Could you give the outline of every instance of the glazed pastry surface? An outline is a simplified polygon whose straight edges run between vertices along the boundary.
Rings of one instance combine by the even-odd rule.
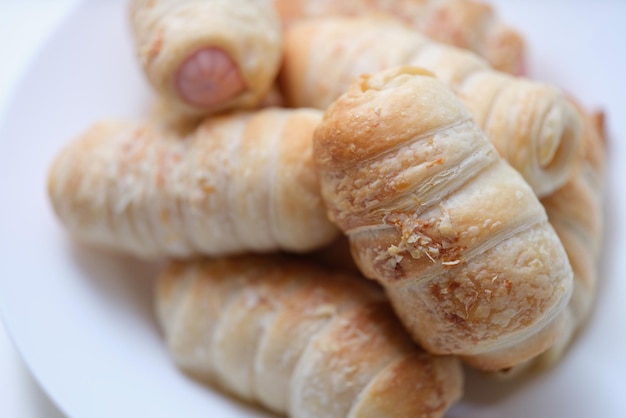
[[[172,263],[161,275],[156,296],[157,313],[175,363],[188,373],[212,382],[243,399],[258,402],[269,409],[295,418],[306,417],[440,417],[461,396],[462,372],[457,358],[431,356],[412,343],[392,312],[381,291],[365,281],[348,275],[332,273],[308,263],[268,256],[263,257],[245,257]]]
[[[579,153],[582,119],[563,93],[555,87],[492,70],[485,61],[470,52],[434,42],[394,20],[381,17],[362,17],[358,18],[330,18],[307,21],[295,25],[285,33],[285,54],[280,79],[287,104],[296,107],[311,107],[325,109],[346,90],[357,77],[363,74],[371,74],[393,67],[404,65],[421,67],[433,73],[454,91],[503,157],[522,174],[538,196],[546,196],[563,185],[570,176]]]
[[[145,257],[173,256],[184,257],[200,254],[216,256],[251,251],[264,252],[282,250],[301,252],[313,250],[332,242],[337,234],[336,228],[327,219],[312,158],[312,136],[322,114],[312,109],[290,110],[269,108],[262,111],[230,114],[206,119],[199,127],[184,136],[152,123],[104,122],[96,124],[60,152],[49,173],[49,196],[58,217],[71,234],[82,240]]]
[[[314,135],[314,154],[322,185],[322,195],[329,209],[329,216],[349,238],[356,263],[366,276],[375,279],[383,285],[397,313],[414,338],[431,353],[462,355],[471,365],[488,370],[507,368],[533,357],[553,345],[563,332],[564,312],[572,291],[572,271],[563,247],[547,218],[545,210],[521,176],[501,158],[463,105],[445,85],[423,70],[412,67],[402,67],[360,78],[326,112]]]

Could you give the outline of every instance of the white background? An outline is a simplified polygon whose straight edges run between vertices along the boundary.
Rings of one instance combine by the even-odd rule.
[[[0,0],[0,121],[20,78],[21,74],[25,71],[30,61],[45,42],[49,34],[62,22],[65,17],[79,1],[75,0]],[[40,388],[32,377],[13,346],[3,325],[0,320],[0,417],[23,418],[58,418],[63,416]]]

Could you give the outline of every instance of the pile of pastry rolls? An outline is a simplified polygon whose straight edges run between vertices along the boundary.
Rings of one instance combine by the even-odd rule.
[[[597,263],[601,245],[605,146],[601,115],[590,115],[558,88],[523,77],[523,42],[520,35],[500,21],[489,6],[472,0],[414,1],[353,0],[346,2],[302,0],[130,0],[129,14],[139,65],[154,88],[156,110],[141,121],[102,120],[62,148],[49,169],[48,187],[51,203],[61,223],[75,239],[146,259],[171,259],[156,282],[155,309],[174,362],[187,373],[233,395],[291,417],[441,417],[462,395],[463,363],[494,375],[514,376],[526,370],[552,365],[561,357],[591,312],[598,275]]]

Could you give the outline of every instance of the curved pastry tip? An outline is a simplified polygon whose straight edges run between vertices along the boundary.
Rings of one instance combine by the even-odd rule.
[[[561,170],[565,173],[564,180],[569,177],[569,171],[562,168],[573,166],[572,162],[576,157],[580,148],[582,135],[582,126],[580,122],[580,117],[577,113],[574,107],[568,104],[565,106],[555,106],[547,113],[543,121],[542,128],[540,135],[540,140],[537,144],[537,162],[542,169],[549,171],[557,171]]]

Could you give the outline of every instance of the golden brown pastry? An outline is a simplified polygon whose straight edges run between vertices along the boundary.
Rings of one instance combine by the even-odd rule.
[[[377,17],[359,18],[330,18],[303,22],[293,27],[285,33],[285,54],[280,80],[288,104],[297,107],[313,107],[324,109],[345,91],[357,76],[407,64],[427,69],[452,88],[468,109],[502,156],[523,175],[538,196],[547,196],[566,182],[572,170],[580,149],[581,118],[562,92],[551,86],[497,72],[489,68],[487,63],[472,53],[434,42],[393,20]]]
[[[573,293],[566,310],[566,332],[556,344],[532,362],[506,372],[504,375],[515,375],[525,369],[545,369],[557,363],[571,344],[578,331],[582,328],[591,314],[599,277],[599,259],[601,252],[604,225],[603,202],[605,185],[604,178],[606,154],[606,146],[603,136],[603,127],[599,126],[592,116],[585,115],[585,121],[583,135],[583,158],[566,185],[541,201],[547,212],[549,220],[555,229],[566,251],[574,273]],[[580,112],[584,114],[584,110],[579,108]]]
[[[156,295],[157,314],[174,361],[183,370],[199,378],[213,382],[238,397],[259,403],[271,410],[297,418],[338,417],[371,418],[400,417],[440,417],[462,394],[462,371],[456,358],[431,356],[412,343],[400,325],[379,289],[351,276],[326,271],[307,263],[275,257],[248,257],[173,263],[161,276]]]
[[[272,86],[280,64],[281,54],[281,23],[270,1],[260,0],[131,0],[130,5],[130,17],[136,50],[140,64],[149,81],[173,114],[180,117],[201,116],[227,109],[256,107],[263,99]]]
[[[519,75],[524,73],[524,41],[516,31],[502,23],[497,17],[492,7],[485,3],[469,0],[292,0],[273,0],[283,21],[288,25],[307,18],[319,17],[356,16],[374,12],[387,14],[399,19],[434,40],[471,50],[485,58],[495,69]]]
[[[355,261],[365,276],[376,279],[384,286],[395,310],[416,341],[433,354],[459,354],[471,365],[486,370],[497,370],[518,364],[546,350],[562,335],[565,309],[572,291],[572,271],[563,247],[548,220],[544,209],[521,176],[501,158],[463,105],[445,85],[423,70],[410,66],[361,77],[326,112],[314,135],[314,155],[329,216],[349,238]]]
[[[256,112],[233,114],[207,119],[194,131],[184,137],[150,123],[106,122],[97,124],[62,150],[52,166],[49,176],[49,195],[58,217],[71,234],[85,241],[118,249],[144,257],[164,256],[219,255],[250,251],[274,251],[279,249],[301,252],[321,247],[333,241],[338,233],[326,216],[312,159],[312,135],[322,113],[315,110],[287,110],[271,108]]]

